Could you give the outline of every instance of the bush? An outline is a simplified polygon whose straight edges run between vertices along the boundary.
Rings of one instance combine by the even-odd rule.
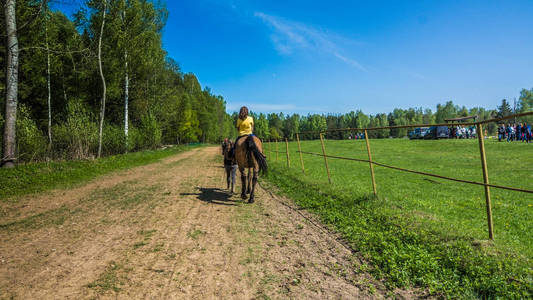
[[[42,159],[46,156],[47,150],[47,142],[41,130],[39,130],[35,122],[31,117],[29,109],[25,105],[21,104],[19,107],[17,114],[16,127],[16,139],[18,156],[18,160],[23,161],[32,161]]]
[[[142,139],[140,131],[136,128],[130,125],[128,135],[128,143],[127,148],[129,153],[130,152],[137,151],[141,149]]]
[[[141,120],[141,126],[139,132],[139,144],[140,148],[145,149],[152,149],[157,147],[161,145],[162,131],[155,117],[152,113],[147,113]]]
[[[102,149],[103,155],[110,155],[122,153],[126,152],[126,147],[124,130],[121,126],[105,123],[103,130],[102,145]]]
[[[98,146],[98,125],[94,116],[88,108],[80,100],[71,100],[67,105],[67,119],[65,123],[60,125],[54,126],[53,131],[53,140],[54,152],[60,157],[70,159],[85,159],[94,156]]]

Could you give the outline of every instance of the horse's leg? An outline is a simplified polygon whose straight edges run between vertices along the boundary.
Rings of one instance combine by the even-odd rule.
[[[239,168],[239,170],[241,174],[242,187],[241,192],[241,197],[244,201],[245,200],[247,199],[246,192],[246,180],[245,169],[243,168]]]
[[[255,168],[253,168],[253,176],[252,180],[250,197],[248,202],[251,203],[253,203],[255,200],[255,187],[257,183],[258,177],[258,170]]]
[[[231,194],[235,193],[234,192],[234,188],[236,180],[236,175],[237,167],[232,166],[231,169]]]
[[[254,169],[250,168],[248,169],[247,180],[247,194],[250,194],[251,192],[251,188],[252,174],[252,170]]]
[[[227,185],[227,189],[231,188],[230,187],[230,179],[231,171],[231,167],[225,166],[226,176]]]

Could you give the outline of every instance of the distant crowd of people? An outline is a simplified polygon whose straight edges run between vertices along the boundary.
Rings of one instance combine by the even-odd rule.
[[[364,133],[357,133],[353,135],[351,133],[348,137],[348,139],[357,139],[355,140],[360,139],[364,139]]]
[[[501,143],[502,140],[507,140],[507,142],[518,141],[529,143],[531,142],[533,138],[532,133],[531,124],[521,123],[516,124],[501,124],[498,128],[498,139]]]
[[[474,126],[464,127],[466,126],[455,126],[457,127],[452,127],[450,131],[450,138],[463,139],[475,138],[477,137],[476,132],[476,127]]]

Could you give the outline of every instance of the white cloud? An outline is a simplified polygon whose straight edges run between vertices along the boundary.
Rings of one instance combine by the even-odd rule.
[[[339,39],[345,41],[350,39],[339,37],[334,34],[318,30],[308,25],[288,20],[273,16],[260,12],[255,12],[254,16],[260,19],[275,30],[270,38],[279,54],[286,55],[290,55],[297,49],[306,49],[328,54],[349,65],[362,71],[367,72],[367,68],[353,58],[343,54],[343,49],[334,41]],[[362,44],[360,42],[352,41],[352,43]]]

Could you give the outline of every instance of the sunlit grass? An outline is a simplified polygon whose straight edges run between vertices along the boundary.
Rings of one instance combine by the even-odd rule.
[[[14,199],[18,196],[35,193],[57,188],[68,188],[87,181],[97,177],[114,171],[126,169],[152,163],[169,156],[177,154],[197,146],[177,146],[159,150],[148,150],[104,157],[100,159],[90,160],[58,161],[45,162],[22,164],[13,169],[0,169],[0,201],[5,201],[9,199]]]
[[[275,153],[269,153],[267,149],[275,149],[273,144],[265,145],[272,169],[269,179],[296,199],[300,205],[310,207],[321,215],[326,222],[333,224],[351,240],[357,243],[354,247],[362,252],[376,256],[371,259],[385,271],[383,275],[396,285],[416,284],[453,294],[458,293],[464,296],[471,292],[472,296],[498,295],[500,290],[505,293],[515,289],[532,291],[533,233],[533,195],[491,188],[495,242],[488,242],[487,219],[483,187],[401,172],[375,166],[378,199],[373,199],[369,167],[367,163],[328,159],[333,184],[328,184],[323,157],[304,155],[305,175],[302,174],[296,143],[289,144],[291,163],[291,169],[287,171],[285,154],[279,154],[279,160],[275,162]],[[477,140],[439,140],[435,141],[396,139],[370,140],[374,161],[404,168],[479,182],[483,181],[479,151]],[[533,146],[521,143],[499,143],[493,140],[486,140],[486,149],[490,183],[533,190]],[[327,155],[368,159],[364,140],[325,141]],[[507,283],[496,289],[498,280],[474,273],[467,266],[475,267],[488,254],[487,264],[509,264],[501,269],[501,280]],[[302,151],[321,153],[320,141],[302,141]],[[520,272],[512,276],[526,278],[520,283],[510,283],[506,277],[508,272]],[[395,243],[385,245],[379,252],[375,243],[386,243],[392,239],[400,239]],[[473,281],[466,285],[469,289],[460,292],[464,280]],[[454,262],[452,255],[474,256],[455,258],[466,262]],[[284,151],[285,145],[279,144],[280,151]],[[485,270],[492,270],[491,266],[486,265]]]

